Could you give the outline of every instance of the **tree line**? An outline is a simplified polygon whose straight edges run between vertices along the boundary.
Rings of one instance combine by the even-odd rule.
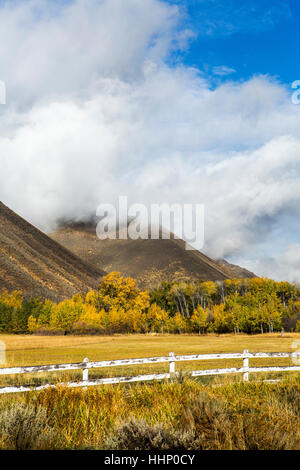
[[[79,293],[68,299],[58,302],[34,297],[27,299],[21,291],[8,292],[4,291],[0,293],[0,332],[5,333],[76,334],[152,333],[194,333],[203,334],[211,332],[218,333],[259,333],[279,331],[283,328],[288,331],[300,331],[300,287],[286,282],[277,282],[268,278],[233,279],[222,282],[187,281],[183,282],[164,282],[157,288],[151,291],[139,289],[136,282],[133,278],[123,276],[117,272],[111,272],[102,279],[98,289],[91,291],[84,295]]]

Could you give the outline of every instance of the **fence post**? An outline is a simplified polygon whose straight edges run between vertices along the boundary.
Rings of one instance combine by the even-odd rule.
[[[175,353],[174,352],[170,352],[169,355],[170,357],[174,358],[174,359],[169,362],[169,371],[170,375],[175,374]]]
[[[84,368],[83,369],[83,381],[88,381],[88,368],[86,367]],[[83,363],[87,364],[89,361],[89,359],[88,358],[84,358]]]
[[[248,381],[249,379],[249,371],[248,373],[249,367],[249,359],[248,357],[244,357],[243,360],[243,367],[245,371],[244,370],[243,379],[244,381]],[[248,350],[243,350],[243,354],[246,355],[248,354]]]

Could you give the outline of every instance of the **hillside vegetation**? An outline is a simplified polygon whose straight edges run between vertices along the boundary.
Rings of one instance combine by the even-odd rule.
[[[7,289],[8,291],[21,290],[24,296],[39,296],[56,300],[60,300],[73,295],[79,291],[85,292],[96,287],[102,278],[103,271],[90,266],[26,221],[0,202],[0,290]]]

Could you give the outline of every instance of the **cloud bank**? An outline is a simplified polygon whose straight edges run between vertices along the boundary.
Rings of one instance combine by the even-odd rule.
[[[184,28],[182,11],[178,6],[155,0],[78,0],[64,4],[37,0],[4,3],[0,5],[0,48],[1,78],[7,85],[7,106],[0,106],[0,200],[44,230],[50,230],[60,218],[78,219],[94,214],[98,204],[117,201],[119,195],[128,195],[130,202],[157,203],[204,203],[206,208],[205,252],[214,257],[227,257],[255,270],[257,274],[300,281],[299,257],[300,249],[297,243],[300,191],[300,108],[291,103],[289,90],[270,77],[259,76],[243,83],[228,80],[215,89],[203,72],[170,60],[188,46],[195,33]]]

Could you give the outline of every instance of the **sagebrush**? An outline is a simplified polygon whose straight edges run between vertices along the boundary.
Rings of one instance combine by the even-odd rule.
[[[275,384],[251,382],[247,383],[226,381],[222,383],[206,385],[188,377],[178,381],[170,382],[110,385],[89,388],[85,390],[60,387],[29,393],[23,396],[0,397],[0,410],[7,406],[11,411],[16,406],[24,407],[30,417],[39,409],[43,419],[36,426],[38,431],[27,442],[19,444],[14,436],[13,447],[37,448],[42,445],[53,448],[84,449],[140,449],[145,450],[172,449],[261,450],[300,449],[300,375]],[[49,439],[42,444],[39,440],[41,435]],[[50,439],[52,429],[56,437],[56,441]]]

